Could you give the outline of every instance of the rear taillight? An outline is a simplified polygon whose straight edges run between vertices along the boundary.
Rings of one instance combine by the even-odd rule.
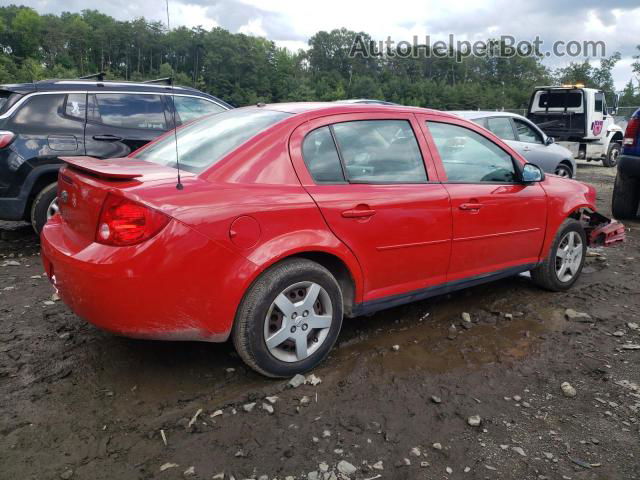
[[[12,132],[8,131],[0,131],[0,148],[3,148],[7,146],[14,140],[15,136],[16,135]]]
[[[627,146],[634,147],[638,145],[638,137],[640,133],[640,117],[635,116],[631,118],[628,124],[626,129],[625,134],[623,141],[623,145]]]
[[[141,204],[117,195],[109,194],[106,198],[100,214],[96,236],[96,241],[103,244],[117,246],[125,246],[137,244],[152,237],[165,227],[169,221],[169,217],[158,211]]]

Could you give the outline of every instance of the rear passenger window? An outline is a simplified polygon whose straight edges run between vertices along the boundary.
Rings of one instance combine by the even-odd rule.
[[[96,95],[99,120],[102,123],[115,127],[145,129],[162,130],[166,129],[165,111],[161,96],[157,95],[135,94],[109,94],[105,93]]]
[[[345,183],[345,180],[336,147],[330,131],[328,127],[323,127],[313,131],[306,136],[303,145],[303,157],[306,165],[312,177],[316,183]]]
[[[451,124],[434,122],[426,122],[444,166],[449,182],[454,183],[515,183],[517,179],[515,167],[511,156],[487,138],[467,128]]]
[[[349,182],[358,183],[423,183],[427,181],[427,177],[422,157],[413,131],[409,122],[405,120],[369,120],[339,123],[332,126],[347,178]]]

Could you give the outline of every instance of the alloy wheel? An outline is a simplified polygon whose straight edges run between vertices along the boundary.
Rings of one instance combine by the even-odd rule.
[[[570,231],[562,237],[556,252],[556,273],[557,277],[560,281],[565,283],[571,281],[578,273],[582,262],[583,252],[583,243],[582,238],[576,231]]]
[[[570,171],[569,167],[563,165],[559,165],[555,170],[555,174],[561,177],[568,178],[572,178],[571,169]]]
[[[47,209],[46,217],[48,221],[52,216],[53,216],[58,213],[59,213],[59,208],[57,196],[49,205]]]
[[[284,362],[298,362],[304,360],[317,351],[327,338],[333,319],[333,306],[329,295],[323,287],[313,282],[298,282],[284,289],[271,304],[264,321],[264,339],[268,350],[277,359]]]

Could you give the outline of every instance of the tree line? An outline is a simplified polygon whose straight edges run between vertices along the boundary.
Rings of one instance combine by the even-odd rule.
[[[474,109],[525,108],[533,86],[563,83],[579,83],[613,92],[612,69],[620,59],[619,52],[600,60],[599,66],[593,67],[588,61],[573,63],[564,68],[550,69],[537,57],[464,57],[457,60],[454,53],[446,58],[402,58],[391,55],[368,57],[349,54],[357,34],[367,41],[372,38],[364,32],[354,32],[343,28],[318,32],[308,40],[309,48],[295,52],[279,47],[268,39],[230,32],[222,28],[205,29],[180,27],[168,31],[163,23],[140,18],[130,21],[119,21],[96,10],[84,10],[80,13],[41,14],[28,7],[12,5],[0,8],[0,83],[29,82],[47,78],[73,78],[97,72],[106,72],[107,78],[138,81],[171,76],[177,84],[192,86],[217,96],[236,106],[265,102],[302,101],[328,101],[350,98],[377,98],[408,105],[425,106],[440,109]],[[622,95],[622,105],[640,105],[640,61],[637,57],[633,67],[636,78],[630,80]]]

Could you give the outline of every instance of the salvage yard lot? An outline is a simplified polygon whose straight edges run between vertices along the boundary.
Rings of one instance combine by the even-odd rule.
[[[55,299],[39,262],[37,238],[27,228],[3,223],[0,232],[0,479],[63,478],[95,479],[182,478],[270,478],[412,478],[625,479],[640,478],[640,351],[633,348],[640,343],[640,222],[628,222],[627,244],[590,254],[582,277],[569,293],[550,293],[537,289],[523,276],[347,321],[335,350],[315,374],[322,382],[291,387],[287,381],[268,380],[247,369],[229,345],[139,341],[115,337],[86,324]],[[614,171],[595,164],[580,163],[578,178],[596,186],[601,213],[609,214]],[[576,391],[575,397],[566,396],[560,385],[567,381]],[[567,319],[567,308],[589,316]],[[467,312],[472,322],[462,321]]]

